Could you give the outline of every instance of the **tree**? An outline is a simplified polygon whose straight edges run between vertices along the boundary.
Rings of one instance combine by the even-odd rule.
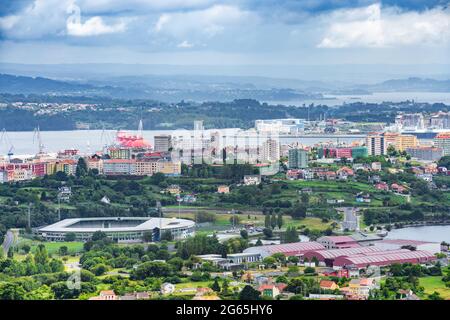
[[[297,231],[296,227],[292,226],[289,226],[284,233],[284,235],[283,239],[285,243],[289,243],[298,242],[299,240],[298,232]]]
[[[260,292],[249,285],[246,285],[239,294],[239,300],[260,300]]]
[[[262,246],[263,244],[261,240],[261,238],[258,238],[255,244],[255,246]]]
[[[34,256],[34,260],[36,264],[46,265],[48,262],[48,254],[45,245],[41,244],[36,248],[36,252]]]
[[[149,277],[166,277],[171,275],[172,274],[170,265],[167,264],[162,262],[157,262],[149,261],[151,262],[146,262],[138,266],[132,273],[132,278],[139,280],[143,280]]]
[[[315,268],[311,267],[307,267],[304,269],[304,273],[307,274],[314,274],[315,272]]]
[[[107,234],[105,232],[98,230],[100,231],[95,231],[92,236],[91,240],[95,242],[96,241],[98,241],[103,240],[107,238]]]
[[[14,255],[14,251],[13,247],[9,247],[7,254],[7,256],[9,259],[13,259]]]
[[[277,219],[277,225],[280,230],[283,224],[283,219],[281,211],[279,214],[278,212]]]
[[[88,173],[88,167],[86,162],[84,158],[80,157],[78,160],[76,169],[76,173],[75,173],[78,178],[86,176]]]
[[[72,242],[76,240],[76,234],[72,232],[68,232],[70,233],[65,234],[65,241],[68,242]]]
[[[265,214],[265,220],[264,222],[265,228],[270,228],[271,226],[271,214]]]
[[[222,294],[224,295],[228,295],[229,291],[229,281],[226,277],[224,280],[223,278],[222,289]]]
[[[211,289],[216,292],[220,292],[221,290],[221,288],[218,281],[218,280],[217,276],[214,280],[213,284],[211,285]]]
[[[303,203],[306,207],[309,203],[310,197],[308,193],[303,192],[301,195],[301,199],[302,205]]]
[[[264,236],[269,239],[273,237],[273,234],[272,229],[268,228],[264,228],[263,231]]]
[[[59,255],[62,256],[66,256],[68,253],[68,247],[66,246],[61,246],[59,249]]]
[[[301,204],[297,204],[291,211],[291,215],[293,219],[302,219],[306,217],[306,213],[307,209],[305,205]]]
[[[248,239],[248,234],[247,230],[243,229],[240,231],[241,238],[242,237],[244,239]]]
[[[25,289],[19,284],[18,283],[10,282],[5,282],[0,284],[0,300],[24,300],[26,293]]]
[[[275,215],[271,215],[271,228],[274,229],[277,225],[277,217]]]
[[[28,254],[31,250],[31,249],[30,245],[26,244],[24,244],[23,246],[22,244],[21,250],[26,254]]]
[[[91,267],[92,274],[93,272],[96,276],[100,276],[106,273],[108,269],[108,267],[104,264],[101,263],[96,265],[92,268]]]

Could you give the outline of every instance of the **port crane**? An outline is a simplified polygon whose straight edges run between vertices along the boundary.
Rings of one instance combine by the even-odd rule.
[[[38,125],[38,127],[34,129],[33,143],[34,143],[36,139],[38,143],[38,154],[43,154],[44,152],[44,144],[43,144],[40,132],[40,129]]]
[[[5,144],[5,145],[9,145],[8,153],[7,154],[10,161],[11,158],[14,154],[14,146],[11,141],[9,137],[5,128],[3,128],[0,135],[0,145],[3,141]]]

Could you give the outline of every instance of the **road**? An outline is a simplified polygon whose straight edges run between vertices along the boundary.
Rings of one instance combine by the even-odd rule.
[[[351,231],[354,231],[359,230],[358,216],[356,214],[357,210],[355,208],[351,207],[343,207],[345,208],[340,208],[344,215],[344,220],[342,223],[342,229],[347,229]]]
[[[214,213],[221,214],[225,214],[231,212],[231,209],[215,208],[200,208],[192,207],[190,208],[180,208],[180,213],[195,213],[201,211],[216,212]],[[163,213],[178,213],[178,208],[176,207],[163,207],[162,209]],[[262,211],[246,210],[238,210],[243,214],[258,215],[262,215]]]
[[[9,230],[8,230],[5,236],[5,237],[4,241],[2,245],[3,251],[6,255],[9,249],[14,243],[14,233]]]

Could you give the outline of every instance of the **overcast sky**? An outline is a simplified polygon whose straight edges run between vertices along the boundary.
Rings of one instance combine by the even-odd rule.
[[[251,64],[264,65],[293,64],[302,65],[355,63],[362,64],[426,64],[431,63],[450,64],[450,10],[448,0],[391,0],[381,1],[365,0],[333,1],[311,0],[231,0],[227,1],[203,0],[0,0],[0,62],[29,63],[96,63],[100,62],[199,65],[236,65]]]

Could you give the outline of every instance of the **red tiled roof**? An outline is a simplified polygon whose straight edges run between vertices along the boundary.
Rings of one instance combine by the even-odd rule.
[[[320,283],[320,287],[325,288],[330,288],[336,285],[336,283],[330,280],[321,280]]]

